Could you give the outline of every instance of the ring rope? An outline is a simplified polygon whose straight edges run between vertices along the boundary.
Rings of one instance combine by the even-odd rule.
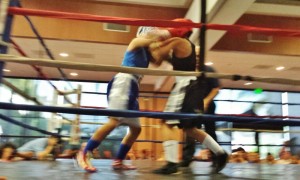
[[[46,44],[42,37],[38,31],[35,27],[33,23],[29,17],[25,15],[24,16],[24,17],[27,21],[28,22],[31,29],[36,36],[42,46],[46,52],[46,53],[50,59],[55,60],[54,56],[53,55]],[[61,68],[57,68],[63,79],[63,80],[67,81],[67,82],[72,89],[74,89],[69,81],[66,80],[68,80],[67,76],[63,71]],[[21,9],[22,7],[20,3],[21,2],[18,2],[18,5]]]
[[[300,105],[299,103],[289,103],[275,102],[259,101],[251,101],[235,100],[227,100],[229,99],[225,100],[226,99],[222,100],[224,99],[218,100],[217,99],[213,101],[222,102],[228,102],[243,103],[247,103],[262,104],[267,104],[282,105]]]
[[[221,145],[234,146],[277,146],[294,147],[299,147],[300,145],[294,145],[276,144],[259,144],[261,145],[255,144],[246,144],[236,143],[234,144],[230,142],[217,142]],[[10,135],[0,135],[0,137],[8,137],[21,138],[25,137],[26,138],[43,138],[46,136],[28,136]],[[163,141],[159,140],[137,140],[135,142],[155,143],[163,143]],[[120,138],[109,138],[109,137],[104,140],[106,141],[122,141],[122,139]],[[82,137],[82,139],[88,139],[91,137]],[[181,144],[185,144],[185,142],[181,142],[183,141],[177,143]],[[195,143],[201,145],[200,141]],[[65,137],[64,135],[63,137]]]
[[[179,71],[163,70],[152,69],[138,68],[126,67],[107,65],[94,64],[84,63],[76,63],[65,61],[56,60],[54,61],[46,59],[29,58],[16,56],[7,54],[0,54],[0,60],[2,61],[26,64],[43,66],[52,67],[59,67],[63,68],[81,70],[98,71],[119,72],[135,74],[149,75],[158,76],[199,76],[204,75],[207,77],[213,78],[230,79],[235,81],[239,80],[256,81],[260,82],[280,84],[293,85],[300,85],[300,80],[292,79],[279,78],[261,77],[248,76],[236,75],[218,73],[196,72]]]
[[[156,92],[154,91],[150,92],[146,92],[140,91],[139,93],[139,97],[142,98],[158,98],[165,99],[169,97],[167,95],[171,94],[168,92]],[[82,91],[83,94],[88,94],[103,95],[107,95],[107,93],[99,92],[98,92]],[[145,94],[153,94],[151,95],[143,95]],[[162,95],[156,95],[158,94],[164,94]],[[86,106],[81,106],[84,107]],[[97,107],[100,108],[102,107]]]
[[[292,147],[296,147],[300,146],[300,145],[294,145],[276,144],[259,144],[261,145],[255,144],[246,144],[236,143],[234,144],[230,142],[217,142],[221,145],[236,146],[281,146]],[[29,136],[11,135],[0,135],[0,137],[5,137],[22,138],[43,138],[46,136]],[[163,141],[159,140],[137,140],[135,142],[155,143],[163,143]],[[122,139],[120,138],[110,138],[108,137],[104,140],[107,141],[122,141]],[[184,144],[187,142],[180,141],[179,144]],[[81,138],[84,139],[88,139],[91,137],[85,137],[85,136]],[[200,141],[195,143],[201,145]],[[63,137],[65,137],[64,135]],[[67,135],[66,137],[68,137]]]
[[[25,128],[43,133],[49,135],[54,135],[62,137],[71,137],[69,136],[63,135],[50,132],[49,132],[45,130],[34,127],[13,119],[4,115],[0,114],[0,118],[3,120],[14,124]],[[162,141],[152,140],[136,140],[136,142],[147,142],[158,143],[162,143]],[[218,142],[222,145],[235,145],[229,142]],[[111,138],[107,138],[104,140],[111,140],[120,141],[123,139]],[[260,145],[263,146],[281,146],[279,145]],[[9,136],[5,135],[0,135],[0,137],[7,137]],[[89,139],[89,137],[80,137],[83,139]],[[180,142],[180,144],[184,144],[186,142]],[[300,145],[289,145],[292,146],[300,146]],[[255,130],[258,131],[263,132],[265,131],[259,130]],[[235,130],[237,129],[233,129],[229,130],[228,128],[229,131]],[[226,129],[221,130],[224,131],[226,131]],[[12,136],[8,135],[10,136],[8,137],[13,137]],[[17,136],[13,136],[14,137],[19,137]],[[23,136],[18,136],[21,137],[25,137]],[[254,146],[257,146],[255,143]],[[33,136],[31,137],[35,137],[37,136]],[[243,129],[238,129],[241,130]],[[280,133],[282,132],[277,132]],[[220,130],[219,128],[218,130]]]
[[[268,115],[262,116],[247,114],[216,114],[219,115],[230,116],[245,117],[255,117],[264,118],[279,119],[300,119],[300,116],[286,116],[272,115]]]
[[[184,22],[177,22],[169,20],[163,20],[149,19],[149,20],[133,18],[112,17],[86,14],[74,13],[54,11],[44,10],[28,9],[24,8],[8,7],[8,14],[21,15],[38,16],[52,18],[68,19],[77,20],[89,21],[100,22],[107,22],[121,24],[139,26],[145,26],[168,27],[188,27],[199,28],[204,25],[200,23]],[[255,27],[251,26],[235,25],[208,24],[207,24],[205,25],[206,29],[217,30],[236,31],[240,31],[257,33],[270,34],[279,36],[300,37],[300,30],[294,29],[287,29],[269,28]]]
[[[254,80],[253,77],[247,76],[247,77],[243,77],[244,76],[234,75],[235,77],[230,79],[231,79],[235,80],[236,79],[236,80],[250,80],[250,81],[253,81]],[[244,31],[247,30],[247,28],[245,28],[245,26],[242,26],[238,28],[231,28],[231,30],[233,30],[233,31],[236,30],[236,31],[239,30],[240,31],[244,29]],[[269,33],[274,33],[274,32],[276,33],[275,31],[276,31],[276,29],[273,29],[272,31],[269,31],[269,29],[268,28],[265,28],[266,32],[269,32]],[[215,27],[218,27],[219,26],[220,29],[219,30],[229,30],[227,29],[228,28],[228,26],[223,26],[223,27],[227,27],[227,28],[224,29],[224,28],[222,29],[222,26],[218,25],[217,26],[215,25]],[[294,35],[293,36],[299,36],[299,35],[297,35],[297,33],[294,33]],[[276,35],[283,35],[279,33],[279,34]],[[278,81],[276,81],[275,83],[278,83]],[[0,118],[4,118],[0,116]],[[209,74],[208,72],[207,74]],[[273,77],[272,79],[274,79]],[[273,31],[273,30],[275,30]],[[53,60],[55,60],[53,59]],[[60,69],[60,68],[59,68]],[[139,73],[140,74],[140,73]],[[152,75],[152,74],[151,75]],[[208,76],[209,77],[209,76]],[[238,76],[238,77],[237,76]],[[236,78],[237,78],[237,79]],[[1,114],[0,114],[1,115]]]
[[[204,119],[208,119],[211,121],[219,121],[234,122],[253,123],[258,124],[271,123],[279,125],[300,126],[300,119],[289,120],[279,119],[274,120],[274,119],[247,117],[236,117],[215,115],[203,114],[178,113],[168,112],[145,112],[129,110],[122,110],[100,109],[95,109],[73,108],[62,107],[48,106],[40,106],[20,104],[2,103],[1,101],[0,106],[1,109],[16,110],[38,111],[47,112],[56,112],[73,114],[88,115],[110,116],[127,117],[143,117],[163,119],[181,119],[186,120],[198,118],[200,122],[206,120]]]
[[[32,101],[37,104],[40,105],[44,105],[39,101],[38,101],[37,97],[33,97],[24,92],[9,82],[4,79],[2,79],[2,83],[8,87],[21,96],[28,100]],[[59,94],[63,94],[64,95],[53,83],[51,83],[50,79],[43,73],[41,68],[37,66],[33,65],[31,65],[39,74],[42,77],[47,80],[50,84]],[[15,43],[11,38],[10,40],[13,46],[22,56],[27,57],[27,54],[19,47],[17,43]],[[65,117],[62,117],[64,116],[58,114],[58,116],[60,116],[64,119],[70,122],[72,121]],[[72,103],[66,95],[65,98],[68,101],[66,102]]]
[[[28,22],[33,32],[37,37],[39,41],[44,48],[48,56],[53,60],[54,60],[54,57],[45,43],[37,30],[34,26],[33,22],[31,20],[28,16],[24,15],[25,18]],[[67,102],[74,105],[67,96],[65,96],[54,84],[50,82],[49,78],[43,73],[41,68],[37,66],[32,65],[33,68],[37,71],[40,76],[47,80],[48,80],[48,82],[60,95],[64,95],[65,99]],[[11,39],[10,40],[16,50],[23,56],[28,57],[24,51]],[[67,80],[65,73],[59,68],[58,69],[64,80]],[[17,5],[21,7],[20,3],[18,1]],[[23,94],[23,97],[29,97],[27,96]],[[69,81],[68,84],[72,87]],[[8,43],[4,45],[9,45]],[[32,100],[32,98],[29,99]],[[36,100],[35,102],[37,103]]]
[[[4,79],[2,79],[2,83],[11,89],[18,94],[26,99],[34,102],[38,105],[44,105],[39,101],[38,101],[36,97],[33,97],[24,92],[9,82]]]
[[[74,105],[68,97],[63,94],[63,92],[58,89],[50,80],[42,70],[42,68],[35,65],[31,65],[34,69],[35,70],[38,72],[39,76],[46,80],[47,80],[47,81],[54,89],[59,95],[64,95],[66,101],[69,103]],[[24,57],[28,57],[28,56],[21,48],[16,42],[11,39],[10,40],[12,44],[14,49],[15,49]],[[26,99],[26,96],[22,96],[25,97]],[[30,100],[32,100],[31,98]]]
[[[244,117],[251,117],[262,118],[279,119],[300,119],[300,116],[288,116],[272,115],[261,115],[245,114],[221,114],[219,113],[214,115],[227,116]],[[97,106],[80,106],[80,108],[85,108],[102,109],[106,109],[108,108]],[[145,112],[164,112],[162,111],[158,111],[146,109],[140,109],[140,111]]]
[[[300,116],[288,116],[272,115],[261,115],[245,114],[221,114],[219,113],[214,115],[228,116],[243,117],[251,117],[262,118],[279,119],[300,119]],[[85,108],[102,109],[106,109],[108,108],[97,106],[80,106],[80,108]],[[162,111],[158,111],[146,109],[140,109],[140,111],[151,112],[164,112]]]
[[[237,75],[232,75],[235,76],[235,78],[230,78],[234,80],[235,80],[236,77],[237,76],[238,76],[237,80],[249,80],[253,81],[254,80],[253,77],[247,76],[243,76],[245,77]],[[245,26],[242,26],[238,28],[232,28],[233,32],[234,30],[238,31],[237,30],[241,31],[244,27]],[[266,27],[266,32],[273,33],[275,33],[273,32],[277,30],[275,28],[274,31],[269,31],[268,27],[267,29]],[[224,29],[222,29],[222,26],[219,26],[220,29],[218,30],[226,30],[226,28]],[[293,37],[294,36],[300,36],[296,34],[298,33],[294,33]],[[278,81],[274,82],[277,83],[278,83]],[[207,75],[210,73],[206,73]],[[279,35],[281,34],[276,34]],[[275,78],[270,78],[273,79]],[[223,27],[225,27],[224,25]],[[140,72],[139,74],[141,74]],[[210,77],[209,75],[208,77]],[[258,79],[257,81],[259,81]]]
[[[2,79],[2,83],[14,91],[14,92],[18,94],[24,98],[28,100],[32,101],[38,105],[44,105],[39,101],[38,101],[36,97],[31,96],[21,90],[9,82],[4,79]],[[62,115],[60,114],[56,114],[61,117],[65,120],[69,122],[73,121],[71,120],[70,120]]]
[[[214,115],[227,116],[244,117],[251,117],[262,118],[279,119],[300,119],[300,116],[288,116],[272,115],[261,115],[245,114],[221,114],[219,113]],[[80,106],[80,108],[85,108],[102,109],[106,109],[108,108],[97,106]],[[145,112],[164,112],[162,111],[158,111],[146,109],[140,109],[140,111]]]
[[[2,79],[2,83],[13,90],[13,91],[21,96],[26,99],[32,101],[38,105],[45,105],[39,101],[36,97],[33,97],[24,92],[15,86],[13,85],[9,82],[4,79]],[[69,122],[73,121],[69,119],[60,114],[55,114],[61,117],[65,120]]]
[[[218,128],[215,130],[220,131],[238,131],[253,132],[259,132],[274,133],[300,133],[300,131],[294,131],[288,130],[290,131],[280,130],[272,130],[260,129],[256,129],[240,128]]]
[[[49,132],[45,130],[37,128],[38,127],[31,126],[27,124],[21,122],[13,119],[0,113],[0,118],[3,120],[19,126],[24,127],[28,129],[40,132],[44,134],[51,135],[58,135],[55,133]]]
[[[13,47],[10,43],[0,40],[0,45],[3,46],[13,48]]]
[[[120,24],[131,25],[137,26],[142,25],[161,27],[201,27],[201,24],[199,23],[181,22],[177,22],[169,20],[163,20],[147,19],[129,18],[115,17],[103,16],[87,14],[74,13],[44,10],[40,10],[24,8],[10,7],[8,9],[8,13],[14,15],[20,15],[37,16],[51,18],[65,19],[76,20],[88,21],[99,22],[108,22]]]
[[[234,75],[236,77],[230,79],[237,80],[253,80],[253,77],[248,76],[242,77],[244,76]],[[233,30],[242,29],[245,27],[241,26],[238,28],[232,28]],[[221,28],[221,26],[219,26],[219,29],[225,30]],[[275,83],[278,83],[277,79]],[[272,82],[270,80],[269,78],[269,82]],[[268,30],[268,28],[264,29],[267,30]],[[285,79],[284,79],[285,81],[287,80]],[[210,73],[205,73],[208,74]],[[273,79],[275,78],[270,78]],[[293,79],[292,81],[294,82]],[[139,74],[141,74],[140,72]],[[209,75],[208,77],[210,77]]]

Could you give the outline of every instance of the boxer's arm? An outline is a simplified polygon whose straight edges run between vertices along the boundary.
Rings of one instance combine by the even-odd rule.
[[[139,27],[139,29],[138,29],[136,37],[146,38],[151,39],[160,40],[164,40],[170,38],[171,36],[170,32],[166,29],[159,28],[155,27],[147,27],[141,26],[143,27]]]
[[[152,39],[140,38],[134,38],[130,43],[128,46],[127,51],[132,51],[138,48],[143,47],[147,47],[152,43],[156,42],[156,41]]]

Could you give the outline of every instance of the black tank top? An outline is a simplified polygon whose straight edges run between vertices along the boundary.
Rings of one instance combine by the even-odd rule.
[[[190,55],[184,58],[177,58],[174,53],[173,53],[172,57],[170,61],[173,67],[173,70],[186,71],[195,71],[196,65],[196,60],[195,45],[189,41],[192,47],[192,51]]]

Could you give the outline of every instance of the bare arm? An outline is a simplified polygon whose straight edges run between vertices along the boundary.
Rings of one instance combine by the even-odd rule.
[[[156,31],[152,31],[148,32],[148,38],[159,40],[163,40],[167,39],[171,37],[171,35],[169,31],[165,29],[157,29]]]
[[[48,154],[50,154],[54,148],[58,141],[58,139],[54,138],[49,138],[48,141],[48,143],[46,147],[43,151],[37,153],[37,158],[40,160],[42,160],[46,158]]]
[[[138,48],[143,47],[147,47],[152,43],[156,41],[154,39],[138,38],[134,38],[130,43],[128,46],[127,51],[132,51]]]
[[[46,158],[48,154],[50,154],[54,147],[54,145],[48,145],[45,149],[44,151],[40,152],[37,153],[37,158],[38,160],[42,160]]]
[[[166,46],[170,46],[167,48],[173,48],[173,46],[175,46],[181,38],[178,38],[174,37],[176,38],[170,38],[166,40],[162,41],[156,41],[155,43],[151,43],[149,47],[151,50],[155,50],[159,48],[162,48]]]
[[[170,38],[171,36],[170,32],[166,29],[162,28],[154,27],[141,26],[140,28],[139,26],[137,33],[137,37],[145,38],[149,39],[164,40]]]
[[[220,88],[218,86],[217,88],[213,88],[210,92],[204,99],[204,111],[207,111],[210,104],[216,96],[218,93]]]
[[[164,59],[168,58],[170,52],[171,50],[176,57],[181,58],[186,57],[190,55],[192,51],[192,47],[189,41],[183,38],[174,37],[166,40],[165,41],[157,42],[150,44],[149,49],[151,53],[155,60],[156,59],[160,58]]]
[[[149,38],[147,39],[163,40],[170,38],[171,36],[170,32],[168,31],[169,30],[156,28],[152,30],[147,32],[142,36],[140,37]]]

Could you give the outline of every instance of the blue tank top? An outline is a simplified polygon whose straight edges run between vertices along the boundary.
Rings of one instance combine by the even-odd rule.
[[[150,57],[150,53],[148,52],[146,48],[138,48],[138,49],[131,51],[126,51],[123,59],[122,66],[135,67],[143,68],[147,68],[149,64]]]

